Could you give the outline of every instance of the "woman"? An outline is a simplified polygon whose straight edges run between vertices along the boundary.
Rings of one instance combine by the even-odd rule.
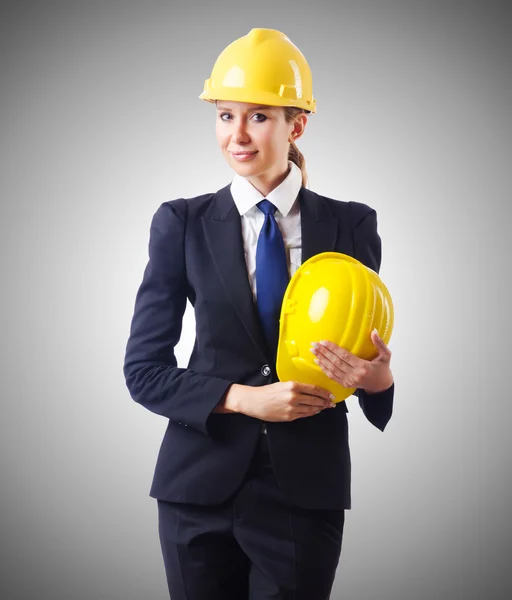
[[[350,506],[350,464],[346,402],[334,404],[328,390],[297,382],[279,382],[275,370],[279,309],[287,282],[301,263],[319,252],[334,251],[350,254],[377,272],[382,258],[375,211],[364,204],[328,199],[307,189],[304,159],[294,142],[304,133],[308,114],[315,111],[309,66],[298,48],[280,31],[257,28],[228,46],[219,56],[201,98],[216,104],[216,135],[222,153],[235,172],[233,182],[214,193],[164,202],[156,211],[150,228],[149,259],[136,300],[123,370],[132,399],[170,420],[161,446],[150,494],[158,502],[160,539],[171,600],[264,600],[268,599],[321,600],[329,598],[340,555],[345,513]],[[394,390],[389,350],[374,331],[371,339],[380,352],[373,361],[365,361],[329,342],[311,347],[320,366],[328,376],[346,387],[355,387],[366,418],[382,431],[391,416]],[[173,350],[179,340],[187,298],[195,308],[196,338],[188,368],[179,368]]]

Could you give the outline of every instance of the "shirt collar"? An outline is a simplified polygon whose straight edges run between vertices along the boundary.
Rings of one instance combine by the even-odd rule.
[[[299,167],[293,162],[289,160],[288,163],[290,170],[287,176],[281,183],[266,196],[264,196],[245,178],[237,174],[234,177],[230,186],[230,190],[234,201],[240,215],[245,214],[259,202],[265,198],[274,204],[283,216],[287,216],[293,205],[302,186],[302,173]]]

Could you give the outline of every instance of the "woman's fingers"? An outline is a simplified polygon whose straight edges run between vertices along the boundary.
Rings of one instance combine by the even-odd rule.
[[[296,418],[300,418],[304,417],[313,416],[319,414],[325,410],[329,410],[327,408],[323,407],[311,406],[298,404],[295,408],[293,412]]]
[[[319,351],[327,358],[337,366],[347,365],[353,368],[357,367],[361,362],[363,360],[356,356],[346,349],[339,346],[329,341],[322,341],[313,344],[313,347]]]
[[[329,400],[325,400],[317,396],[306,394],[298,394],[295,399],[295,405],[305,405],[314,407],[322,409],[331,407],[332,402]]]

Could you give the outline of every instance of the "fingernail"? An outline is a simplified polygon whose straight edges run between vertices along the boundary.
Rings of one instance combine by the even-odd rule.
[[[331,400],[335,400],[335,396],[331,393],[330,392],[329,397]]]
[[[331,408],[335,408],[336,406],[336,404],[335,403],[331,403],[330,406]]]

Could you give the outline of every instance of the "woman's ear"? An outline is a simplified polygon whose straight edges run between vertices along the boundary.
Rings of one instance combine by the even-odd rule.
[[[292,143],[297,139],[301,137],[304,131],[307,121],[307,116],[305,113],[301,113],[297,118],[294,123],[294,127],[290,135],[289,142]]]

